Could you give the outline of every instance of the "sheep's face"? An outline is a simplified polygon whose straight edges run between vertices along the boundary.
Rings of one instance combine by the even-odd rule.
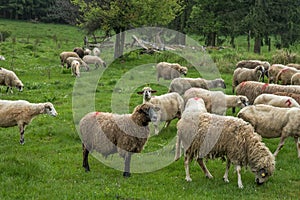
[[[218,87],[226,89],[226,85],[223,79],[219,79],[217,86]]]
[[[242,108],[249,105],[249,101],[247,97],[243,96],[240,96],[238,100],[238,103],[240,106]]]
[[[158,111],[161,109],[159,107],[153,106],[151,107],[150,107],[148,111],[149,117],[151,122],[156,122],[158,118]]]
[[[17,81],[16,84],[16,88],[20,91],[22,91],[24,86],[21,81]]]
[[[256,175],[255,180],[257,184],[257,185],[261,185],[268,180],[268,179],[271,175],[270,171],[269,173],[265,168],[263,168],[261,169],[255,173]]]
[[[186,76],[188,71],[187,67],[181,67],[180,72],[182,74],[185,76]]]
[[[53,117],[57,116],[57,113],[53,105],[54,104],[52,104],[48,102],[48,103],[45,104],[45,113],[51,116],[55,116]]]
[[[142,91],[136,93],[142,95],[143,95],[143,99],[147,102],[151,99],[152,95],[152,93],[156,93],[158,91],[154,90],[153,90],[149,87],[144,87]]]

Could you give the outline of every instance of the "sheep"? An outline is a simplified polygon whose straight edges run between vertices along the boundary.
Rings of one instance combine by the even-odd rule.
[[[176,148],[176,152],[174,160],[176,161],[180,158],[181,154],[181,145],[183,148],[185,153],[186,151],[190,145],[197,131],[198,127],[198,119],[200,114],[203,113],[207,112],[203,99],[197,97],[193,97],[193,98],[188,99],[183,112],[182,115],[181,119],[177,122],[177,135]]]
[[[60,53],[60,59],[62,67],[64,68],[64,64],[65,64],[68,57],[75,57],[79,58],[78,54],[75,52],[64,52]]]
[[[239,95],[244,95],[248,98],[250,106],[251,105],[252,105],[256,97],[264,93],[273,94],[276,92],[282,92],[295,93],[300,94],[300,86],[288,86],[273,84],[268,84],[259,82],[251,81],[247,81],[239,84],[236,88],[236,94]]]
[[[155,133],[156,135],[160,132],[158,128],[159,122],[166,121],[165,128],[168,127],[171,121],[176,118],[180,119],[182,113],[184,109],[184,102],[181,96],[177,93],[173,92],[174,93],[169,93],[158,96],[151,96],[152,93],[157,92],[148,87],[144,87],[142,91],[137,92],[139,95],[143,94],[143,103],[148,102],[149,102],[155,105],[161,109],[158,113],[158,118],[156,122],[154,122]]]
[[[192,87],[196,87],[206,89],[218,88],[218,87],[222,88],[226,88],[226,86],[224,80],[219,78],[212,80],[208,80],[201,78],[176,78],[172,80],[169,87],[169,92],[176,92],[180,94],[181,95],[183,95],[185,91]]]
[[[232,91],[234,94],[235,88],[239,83],[240,83],[244,81],[259,81],[260,79],[263,75],[265,70],[263,66],[259,65],[253,69],[243,68],[238,68],[234,70],[232,84]]]
[[[298,72],[294,74],[291,78],[291,85],[300,85],[300,72]]]
[[[0,85],[8,86],[6,92],[8,92],[10,88],[11,93],[13,93],[12,88],[15,87],[20,91],[22,91],[24,87],[24,86],[22,82],[13,71],[5,69],[6,68],[0,68]]]
[[[179,78],[182,73],[185,77],[186,76],[188,71],[187,67],[182,66],[177,63],[175,63],[161,62],[156,65],[157,75],[157,80],[158,82],[161,77],[165,80],[172,80],[175,78]]]
[[[83,57],[83,61],[87,64],[94,64],[97,69],[99,66],[100,65],[102,65],[105,69],[106,65],[106,64],[100,57],[91,55],[87,55]]]
[[[92,52],[94,56],[98,56],[99,58],[100,54],[100,49],[96,47],[94,47],[92,51]]]
[[[293,93],[283,92],[275,92],[274,95],[282,96],[286,96],[291,97],[296,100],[297,103],[300,104],[300,94]]]
[[[24,144],[25,143],[24,136],[25,128],[33,119],[35,117],[40,114],[47,114],[51,116],[57,116],[57,113],[52,103],[48,102],[44,103],[31,103],[27,101],[23,100],[11,101],[13,100],[0,100],[0,127],[4,127],[5,128],[9,127],[18,126],[20,131],[20,144]]]
[[[153,122],[157,120],[157,111],[160,109],[149,103],[147,103],[136,106],[132,114],[122,114],[124,115],[102,112],[91,112],[87,114],[81,119],[79,124],[83,150],[83,166],[86,171],[90,171],[88,160],[89,152],[95,151],[102,154],[104,157],[118,152],[124,159],[124,168],[123,177],[130,177],[130,163],[132,154],[141,152],[150,134],[150,130],[148,125],[151,120]]]
[[[280,64],[274,64],[271,66],[270,67],[268,71],[268,83],[272,83],[276,81],[277,74],[281,71],[279,70],[281,70],[285,68],[287,68],[287,66]]]
[[[76,77],[80,77],[80,64],[77,60],[73,60],[71,64],[71,71],[72,75]]]
[[[281,96],[273,94],[261,94],[255,99],[253,105],[261,104],[270,105],[277,107],[282,107],[286,108],[295,107],[300,107],[296,100],[290,97],[285,96]]]
[[[5,60],[5,57],[1,55],[0,56],[0,60]]]
[[[295,68],[290,67],[286,67],[286,68],[280,70],[276,77],[275,83],[279,83],[280,80],[281,82],[281,84],[284,85],[289,85],[291,84],[291,80],[292,76],[296,73],[299,73],[300,71]]]
[[[229,116],[223,116],[206,113],[204,113],[199,116],[198,121],[199,124],[197,132],[190,146],[186,152],[186,157],[184,162],[186,174],[186,181],[192,181],[189,172],[189,163],[195,158],[208,178],[213,178],[202,159],[205,158],[215,158],[219,157],[226,158],[227,162],[226,169],[223,179],[225,182],[229,182],[228,177],[228,173],[231,162],[235,165],[238,178],[238,187],[243,188],[240,171],[243,166],[250,167],[251,171],[256,175],[255,180],[258,185],[260,185],[267,181],[268,179],[273,173],[275,169],[275,159],[271,152],[261,140],[261,137],[256,133],[254,131],[253,127],[248,123],[235,117]]]
[[[91,55],[92,53],[92,51],[90,49],[86,48],[84,50],[84,55]]]
[[[236,64],[236,68],[244,68],[253,69],[260,65],[264,67],[265,70],[263,75],[262,76],[262,80],[264,83],[264,76],[265,74],[268,78],[269,74],[268,76],[268,71],[270,67],[270,63],[266,61],[254,60],[241,60],[243,61],[240,61]]]
[[[298,70],[300,70],[300,64],[294,63],[290,63],[285,66],[296,68]]]
[[[299,141],[300,134],[299,129],[300,131],[300,109],[296,107],[290,108],[281,108],[268,105],[252,105],[241,109],[237,116],[248,122],[253,125],[255,131],[259,134],[264,138],[276,138],[280,137],[280,142],[275,152],[274,151],[274,156],[277,156],[279,150],[283,147],[285,139],[290,136],[290,137],[294,137],[295,142],[297,147],[298,155],[299,160],[300,158],[300,139]]]
[[[233,112],[235,112],[235,107],[239,107],[242,108],[248,105],[250,103],[249,102],[246,96],[240,95],[227,95],[220,91],[210,91],[205,89],[199,88],[190,88],[184,93],[183,98],[186,103],[189,98],[196,97],[201,98],[204,100],[207,111],[210,113],[221,115],[225,115],[228,108],[233,108]]]
[[[73,52],[77,53],[77,55],[80,56],[78,57],[82,59],[83,58],[85,54],[83,49],[80,47],[75,47],[73,50]]]
[[[90,68],[89,67],[81,58],[75,57],[68,57],[66,60],[67,65],[67,69],[71,67],[71,65],[72,61],[76,60],[77,61],[81,64],[79,65],[85,67],[86,71],[89,71]]]

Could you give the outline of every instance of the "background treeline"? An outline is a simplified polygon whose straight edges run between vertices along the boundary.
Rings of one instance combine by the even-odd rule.
[[[230,0],[226,1],[220,0],[213,1],[209,0],[148,0],[144,1],[134,0],[55,0],[1,0],[0,9],[0,17],[10,19],[28,20],[79,25],[88,33],[92,33],[98,30],[104,30],[105,35],[111,32],[117,33],[143,25],[160,26],[164,26],[185,33],[200,35],[207,46],[220,46],[225,39],[230,40],[232,47],[235,47],[235,38],[241,35],[247,35],[249,43],[252,38],[254,42],[254,53],[260,53],[261,45],[269,45],[271,36],[276,39],[273,42],[279,48],[287,48],[300,40],[300,0]]]

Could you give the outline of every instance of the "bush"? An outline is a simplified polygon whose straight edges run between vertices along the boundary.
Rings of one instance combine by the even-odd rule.
[[[296,53],[292,53],[292,52],[286,49],[282,49],[277,51],[276,52],[273,56],[272,58],[273,62],[274,63],[283,64],[285,65],[289,63],[297,63],[298,60],[299,62],[299,57]]]
[[[4,40],[7,39],[11,34],[11,32],[9,31],[0,30],[0,42],[6,41]]]

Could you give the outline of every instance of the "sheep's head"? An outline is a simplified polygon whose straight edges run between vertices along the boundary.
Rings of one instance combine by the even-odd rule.
[[[16,80],[15,83],[15,87],[20,91],[22,91],[24,87],[23,83],[19,80]]]
[[[158,118],[158,113],[160,109],[160,108],[150,103],[147,102],[137,106],[134,111],[134,114],[132,114],[136,117],[133,117],[138,119],[138,123],[140,123],[144,126],[147,126],[150,121],[152,122],[156,122]]]
[[[187,75],[188,69],[187,67],[181,67],[180,69],[180,73],[184,75],[185,77]]]
[[[57,113],[52,103],[48,102],[46,103],[44,103],[44,108],[43,113],[47,114],[51,116],[55,116],[53,117],[57,116]]]
[[[238,103],[237,101],[238,105],[240,105],[241,109],[242,108],[249,105],[249,101],[247,97],[245,96],[240,96],[242,95],[238,96],[238,101],[237,99]]]
[[[274,164],[273,166],[268,168],[267,170],[267,168],[263,168],[256,172],[255,175],[255,182],[258,184],[256,185],[261,185],[269,179],[269,178],[272,174],[275,168]]]
[[[156,90],[152,90],[152,88],[148,87],[144,87],[142,91],[137,92],[137,94],[143,95],[143,98],[145,102],[147,102],[151,99],[152,95],[152,93],[156,93],[157,92]]]
[[[217,83],[217,86],[215,87],[219,87],[225,89],[226,89],[226,85],[224,80],[220,78],[216,79],[215,79]]]

